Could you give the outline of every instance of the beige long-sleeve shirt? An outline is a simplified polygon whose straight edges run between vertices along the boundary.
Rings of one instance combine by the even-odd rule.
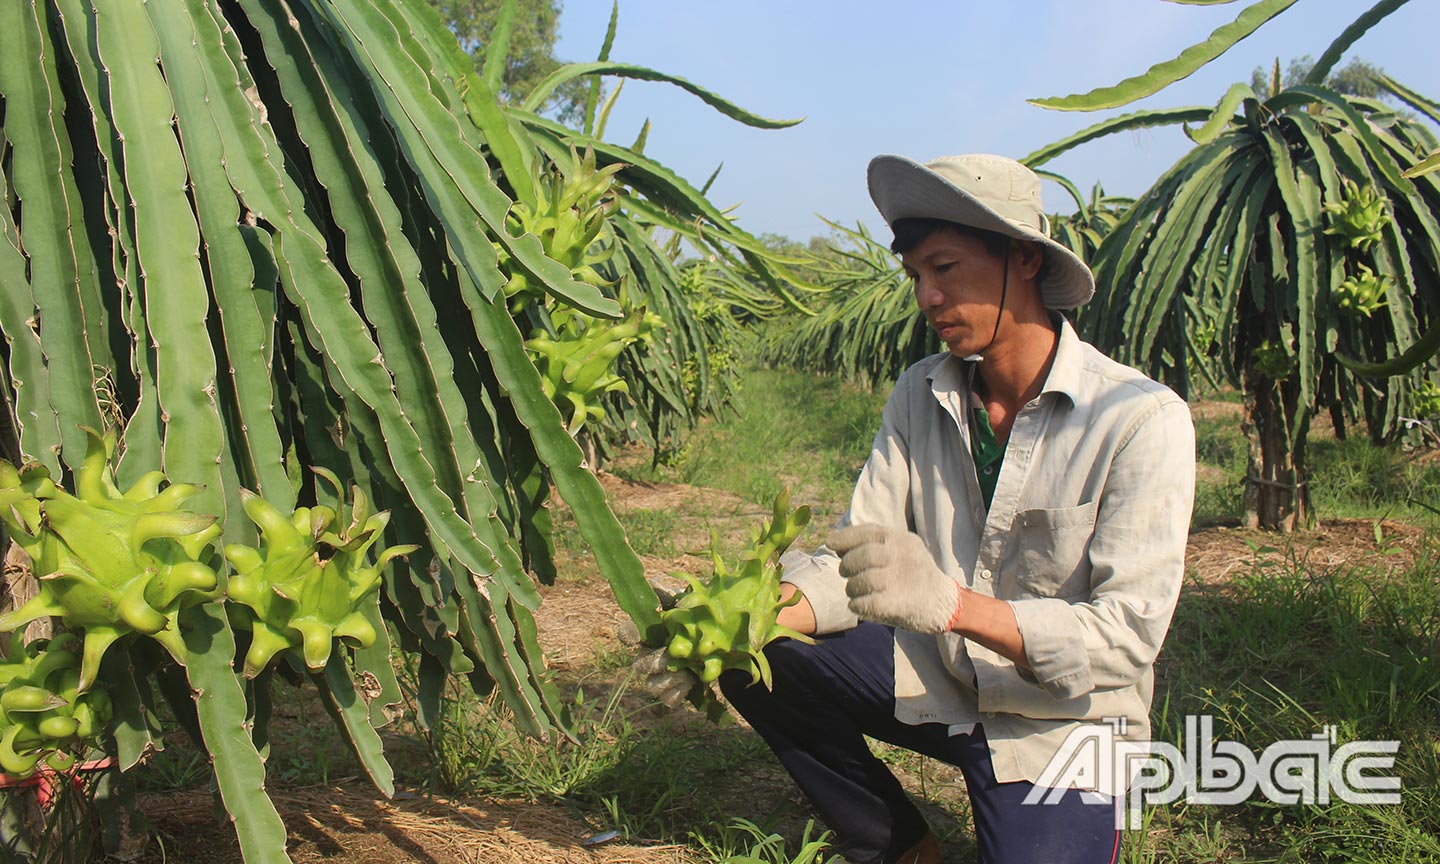
[[[1077,724],[1126,717],[1128,739],[1148,739],[1154,661],[1165,637],[1181,586],[1195,475],[1194,429],[1186,403],[1166,387],[1102,355],[1062,322],[1056,356],[1040,396],[1024,406],[1014,421],[991,506],[986,510],[976,476],[966,419],[971,405],[965,362],[949,354],[933,355],[905,371],[893,390],[843,524],[873,523],[903,528],[922,536],[940,569],[973,591],[1010,602],[1018,623],[1031,671],[955,633],[936,636],[896,630],[896,718],[911,724],[938,722],[964,729],[983,723],[998,781],[1036,780]],[[820,634],[855,626],[835,555],[823,547],[812,555],[792,552],[785,557],[784,580],[797,585],[813,607]]]

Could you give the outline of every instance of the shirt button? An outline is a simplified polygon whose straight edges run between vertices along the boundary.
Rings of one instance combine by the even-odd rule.
[[[992,577],[992,572],[988,569],[982,569],[978,574],[982,580],[988,580]]]
[[[983,469],[983,473],[987,475],[987,476],[993,474],[993,466],[987,466]]]

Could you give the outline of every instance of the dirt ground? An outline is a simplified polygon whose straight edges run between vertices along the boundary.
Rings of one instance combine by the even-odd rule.
[[[585,843],[596,834],[558,806],[528,802],[464,801],[422,796],[402,790],[388,802],[358,780],[352,784],[294,789],[272,788],[271,795],[289,831],[287,850],[295,864],[326,862],[364,862],[370,864],[652,864],[690,861],[681,847],[638,847],[615,842]],[[140,805],[159,835],[140,860],[144,864],[233,864],[241,861],[239,844],[231,825],[215,820],[211,794],[204,791],[188,791],[174,794],[142,796]]]
[[[445,864],[544,862],[595,862],[655,864],[693,860],[681,846],[631,846],[614,841],[586,845],[595,832],[558,805],[510,801],[448,800],[401,790],[393,800],[383,800],[361,779],[335,785],[294,789],[272,786],[271,793],[290,831],[289,853],[297,864],[344,861]],[[1339,521],[1325,524],[1318,532],[1283,540],[1230,526],[1208,527],[1192,535],[1187,556],[1187,591],[1213,589],[1263,556],[1275,562],[1292,556],[1318,571],[1386,560],[1401,568],[1414,559],[1423,531],[1400,523],[1382,522],[1379,541],[1371,521]],[[678,586],[672,571],[708,572],[709,561],[699,553],[708,547],[711,530],[740,537],[767,514],[726,493],[677,485],[634,483],[606,474],[601,479],[617,511],[650,510],[676,514],[676,535],[669,547],[682,551],[668,557],[643,557],[648,575]],[[593,667],[596,658],[630,651],[616,635],[625,619],[583,555],[576,560],[561,559],[561,579],[542,590],[544,600],[538,615],[540,639],[558,676],[575,678]],[[145,863],[230,864],[241,860],[232,827],[215,819],[211,796],[205,791],[143,796],[142,807],[159,835],[140,860]],[[785,784],[778,773],[767,782]]]

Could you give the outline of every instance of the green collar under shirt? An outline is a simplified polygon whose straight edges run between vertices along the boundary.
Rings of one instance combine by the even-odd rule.
[[[998,443],[990,421],[988,411],[977,399],[976,404],[972,411],[971,450],[977,473],[977,477],[987,511],[991,504],[1003,461],[1005,448]]]

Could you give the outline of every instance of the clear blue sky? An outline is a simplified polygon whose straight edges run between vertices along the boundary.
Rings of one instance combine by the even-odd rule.
[[[760,130],[740,125],[672,86],[627,80],[605,137],[628,145],[648,117],[653,124],[645,152],[699,186],[722,161],[725,165],[709,196],[719,206],[740,205],[733,215],[751,233],[775,232],[800,240],[828,232],[816,213],[844,224],[880,224],[863,186],[865,165],[877,153],[898,153],[923,160],[950,153],[991,152],[1018,157],[1098,121],[1107,113],[1056,112],[1028,105],[1026,98],[1064,95],[1111,84],[1170,58],[1235,17],[1251,0],[1204,8],[1152,0],[727,0],[720,2],[621,0],[613,60],[650,67],[689,79],[762,116],[807,119],[788,130]],[[1317,57],[1373,0],[1301,0],[1199,73],[1138,104],[1114,112],[1215,103],[1231,83],[1250,80],[1252,69],[1306,54]],[[1185,152],[1189,143],[1178,127],[1119,134],[1084,146],[1047,165],[1086,189],[1097,180],[1111,193],[1137,195]],[[1363,37],[1351,50],[1422,94],[1440,99],[1440,0],[1412,0]],[[610,0],[565,0],[556,55],[571,62],[595,59],[612,9]],[[1069,210],[1057,187],[1046,184],[1046,205],[1053,210]]]

